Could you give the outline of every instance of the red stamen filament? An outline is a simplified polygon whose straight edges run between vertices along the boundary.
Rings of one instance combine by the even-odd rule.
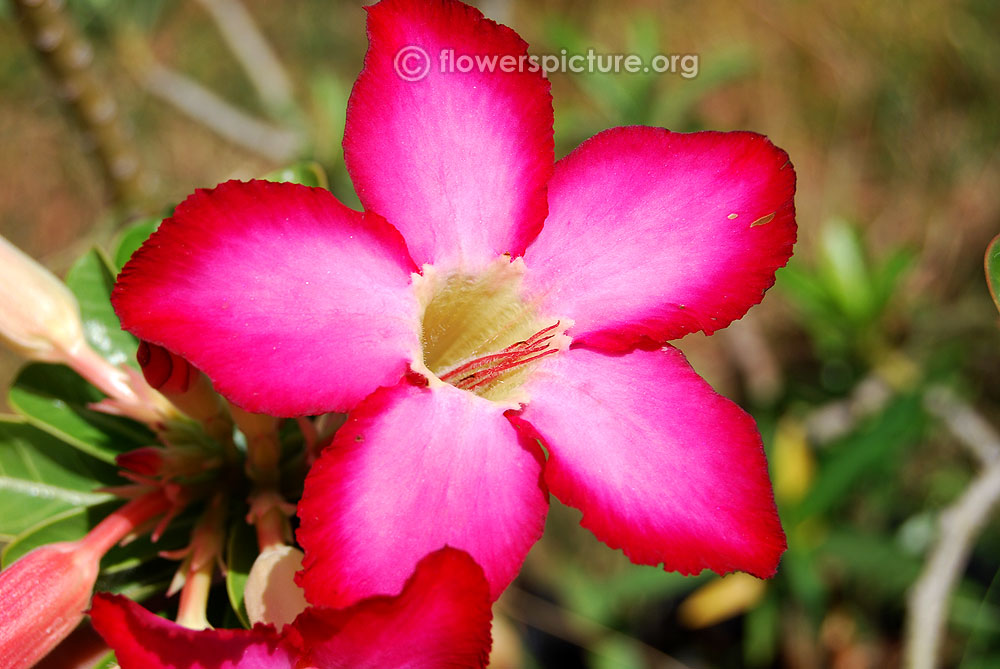
[[[456,384],[457,387],[467,390],[473,390],[489,383],[495,380],[505,372],[514,367],[534,361],[551,354],[558,352],[558,349],[549,349],[532,357],[514,362],[507,363],[501,366],[490,368],[483,377],[470,376],[462,380],[470,379],[476,381],[470,385],[460,384]]]
[[[550,333],[561,324],[558,322],[542,330],[525,340],[514,343],[497,353],[486,355],[463,364],[443,374],[439,378],[446,381],[460,377],[457,381],[452,382],[456,387],[467,390],[473,390],[494,381],[504,373],[515,367],[534,361],[558,350],[549,348],[549,342],[556,336]]]

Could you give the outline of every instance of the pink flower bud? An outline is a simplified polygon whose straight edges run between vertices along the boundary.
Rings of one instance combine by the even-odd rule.
[[[80,623],[88,606],[99,571],[101,559],[108,550],[137,528],[170,507],[170,502],[162,492],[156,491],[123,505],[103,520],[84,537],[74,542],[53,543],[34,549],[0,573],[0,667],[7,669],[25,669],[33,665],[50,651]]]
[[[0,666],[12,669],[31,667],[51,650],[79,624],[89,605],[91,594],[98,575],[101,553],[82,541],[51,544],[37,548],[24,556],[0,574]]]
[[[123,413],[150,423],[159,417],[137,395],[126,373],[99,355],[86,341],[78,302],[66,285],[44,267],[0,236],[0,341],[16,353],[31,360],[66,364],[121,405]]]
[[[67,352],[85,347],[82,325],[77,301],[67,287],[45,268],[0,236],[0,340],[22,356],[38,361],[61,362]]]

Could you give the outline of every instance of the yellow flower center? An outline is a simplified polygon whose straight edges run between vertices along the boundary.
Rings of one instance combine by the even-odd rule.
[[[572,321],[542,316],[537,306],[523,297],[521,287],[524,265],[520,259],[512,261],[503,256],[480,273],[455,272],[445,275],[426,265],[423,276],[416,277],[414,284],[422,310],[420,355],[414,357],[413,370],[427,376],[431,383],[447,383],[496,402],[517,404],[524,399],[517,392],[527,379],[531,370],[540,360],[568,347],[570,339],[564,333]]]

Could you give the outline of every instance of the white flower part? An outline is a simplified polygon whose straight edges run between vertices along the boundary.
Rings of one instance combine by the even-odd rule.
[[[33,360],[48,362],[62,362],[68,353],[73,353],[86,346],[78,304],[74,296],[58,278],[0,235],[0,339],[18,354]]]
[[[281,544],[269,546],[263,550],[255,561],[250,571],[244,593],[244,600],[248,616],[251,624],[261,623],[274,625],[279,630],[285,625],[291,623],[308,605],[302,589],[294,582],[295,573],[302,569],[303,552],[291,546]]]

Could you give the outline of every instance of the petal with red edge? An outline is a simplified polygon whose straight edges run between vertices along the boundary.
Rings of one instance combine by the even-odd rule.
[[[689,575],[707,568],[723,573],[739,569],[761,577],[772,576],[786,545],[774,503],[761,440],[752,418],[730,401],[720,396],[689,367],[682,354],[674,348],[617,355],[577,348],[541,364],[524,387],[532,399],[520,416],[511,419],[527,433],[538,437],[549,451],[544,477],[554,496],[583,512],[582,524],[612,548],[621,548],[636,563],[657,565]]]
[[[294,634],[298,635],[304,666],[361,669],[391,669],[399,667],[434,669],[441,667],[486,667],[491,643],[490,625],[491,621],[490,591],[482,570],[467,553],[446,547],[422,559],[398,596],[369,598],[345,609],[309,609],[294,622]]]
[[[549,189],[550,214],[541,233],[525,253],[527,290],[541,298],[548,312],[575,320],[569,333],[577,341],[612,350],[626,350],[639,343],[661,343],[700,329],[710,334],[742,316],[774,282],[775,271],[789,260],[795,239],[794,204],[795,174],[786,154],[761,135],[746,132],[681,134],[651,127],[626,127],[605,131],[590,139],[557,164]]]
[[[94,596],[90,613],[92,625],[114,651],[119,665],[125,669],[291,669],[296,666],[293,652],[280,643],[279,635],[269,626],[258,626],[251,630],[191,630],[159,617],[124,597],[99,592]]]
[[[553,116],[549,84],[540,71],[503,72],[503,62],[527,64],[527,44],[513,31],[484,18],[478,10],[453,0],[385,0],[368,9],[369,52],[348,104],[344,143],[346,164],[365,209],[378,212],[401,231],[417,264],[478,267],[506,252],[517,256],[537,233],[546,215],[545,186],[553,167]],[[454,72],[470,57],[496,63],[492,71]]]
[[[298,511],[302,523],[297,536],[305,551],[304,570],[298,575],[308,600],[315,605],[341,607],[369,596],[398,592],[423,556],[445,544],[467,551],[483,567],[494,598],[514,579],[530,547],[542,534],[548,499],[541,483],[541,454],[535,444],[521,441],[497,404],[446,384],[433,388],[417,387],[405,381],[394,387],[381,389],[360,404],[309,472]]]
[[[179,354],[207,374],[222,394],[249,411],[287,416],[347,410],[380,385],[393,384],[405,373],[410,352],[419,348],[417,305],[409,285],[415,268],[397,231],[373,214],[362,215],[343,206],[326,190],[287,183],[229,181],[211,190],[199,190],[185,200],[136,253],[121,272],[111,300],[126,330]]]

